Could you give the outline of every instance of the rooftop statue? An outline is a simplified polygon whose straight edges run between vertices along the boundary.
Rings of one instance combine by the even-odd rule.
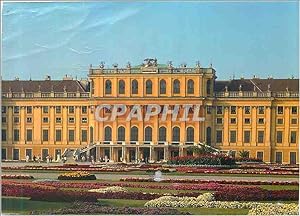
[[[145,60],[144,58],[144,63],[141,65],[144,67],[152,67],[150,66],[154,67],[152,66],[157,66],[157,60],[155,57],[154,59],[150,58],[146,58]]]

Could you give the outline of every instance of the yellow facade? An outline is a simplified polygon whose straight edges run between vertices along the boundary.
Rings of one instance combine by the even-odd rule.
[[[31,157],[40,155],[44,159],[49,154],[55,158],[61,155],[68,149],[87,149],[87,155],[93,155],[97,159],[106,157],[114,161],[124,161],[129,162],[144,158],[153,161],[167,160],[173,156],[190,154],[187,150],[188,146],[205,143],[226,152],[230,150],[237,155],[240,150],[249,151],[249,157],[260,157],[266,162],[291,163],[298,163],[298,156],[299,104],[298,93],[289,90],[277,92],[258,90],[244,90],[241,84],[236,92],[229,89],[216,91],[216,71],[212,68],[202,68],[198,65],[194,68],[174,68],[170,65],[161,68],[154,64],[133,68],[118,69],[90,68],[89,73],[90,88],[84,91],[73,91],[57,92],[52,89],[35,92],[17,92],[13,90],[7,91],[2,91],[2,159],[14,160],[24,160],[27,154]],[[102,104],[123,104],[127,106],[129,112],[133,105],[138,104],[145,107],[149,104],[170,105],[180,105],[179,117],[183,117],[184,111],[183,106],[187,104],[200,105],[200,114],[206,121],[172,121],[170,114],[165,121],[160,118],[161,114],[152,117],[147,121],[134,119],[126,122],[126,115],[118,117],[115,121],[98,122],[95,118],[95,109]],[[112,112],[101,110],[101,117],[109,116]],[[133,133],[137,133],[137,139],[133,137]],[[189,116],[193,115],[192,111]]]

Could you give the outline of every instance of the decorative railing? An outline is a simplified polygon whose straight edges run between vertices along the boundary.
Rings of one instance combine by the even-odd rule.
[[[84,93],[78,92],[38,92],[31,92],[27,93],[2,93],[2,98],[27,98],[25,99],[34,98],[87,98],[91,95],[90,94],[89,92],[82,92]]]
[[[213,95],[218,98],[240,98],[238,97],[249,98],[257,97],[260,98],[273,97],[287,98],[298,98],[299,96],[299,92],[286,92],[288,91],[280,92],[271,92],[269,91],[265,92],[247,91],[225,91],[223,92],[217,92]]]
[[[178,68],[168,68],[146,67],[142,67],[140,68],[116,68],[112,69],[96,68],[92,68],[89,70],[89,74],[91,75],[104,74],[128,74],[147,73],[157,73],[164,74],[169,73],[182,73],[186,74],[195,73],[213,73],[215,69],[211,68],[184,68],[186,67]]]

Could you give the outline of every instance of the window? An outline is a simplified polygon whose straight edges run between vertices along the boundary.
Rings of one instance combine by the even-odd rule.
[[[32,118],[31,117],[27,117],[26,120],[27,123],[32,123]]]
[[[291,135],[290,140],[291,143],[296,143],[296,139],[297,135],[296,131],[291,131]]]
[[[258,143],[264,143],[264,131],[258,131]]]
[[[74,114],[75,113],[75,109],[74,106],[69,106],[68,108],[69,114]]]
[[[75,118],[74,117],[70,117],[69,119],[69,123],[75,123]]]
[[[283,123],[283,118],[278,118],[277,120],[277,124],[282,125]]]
[[[206,87],[206,91],[207,95],[210,95],[211,93],[211,80],[207,80]]]
[[[42,131],[43,137],[43,141],[48,141],[48,130],[47,129],[43,129]]]
[[[4,106],[2,106],[2,114],[6,113],[6,107]]]
[[[297,106],[293,106],[292,109],[292,114],[297,114]]]
[[[206,113],[208,114],[212,114],[212,106],[207,106],[206,109]]]
[[[2,115],[2,123],[6,123],[7,122],[6,119],[7,121],[6,117],[3,117]]]
[[[166,81],[164,80],[160,80],[160,94],[166,94]]]
[[[7,138],[6,129],[2,129],[2,131],[1,135],[2,139],[0,140],[5,141],[7,140]]]
[[[221,106],[217,106],[216,114],[220,115],[223,114],[223,107]]]
[[[82,123],[87,123],[87,121],[88,121],[86,117],[83,117],[81,120]]]
[[[43,117],[43,123],[48,123],[49,121],[48,117]]]
[[[244,121],[245,124],[250,124],[250,118],[245,118]]]
[[[146,94],[152,94],[152,81],[151,80],[147,80],[146,83]]]
[[[87,114],[87,106],[82,106],[81,109],[82,114]]]
[[[179,94],[180,92],[180,81],[177,79],[173,81],[173,93],[175,94]]]
[[[298,119],[295,118],[291,119],[291,124],[297,124],[297,120]]]
[[[26,109],[27,114],[32,114],[32,106],[27,106]]]
[[[47,106],[43,106],[43,113],[46,114],[49,112],[49,107]]]
[[[160,127],[159,130],[159,141],[166,141],[166,128],[164,127]]]
[[[258,114],[264,114],[264,108],[266,107],[262,106],[259,106],[258,109]]]
[[[60,117],[56,117],[56,123],[61,123],[62,122],[62,118]]]
[[[230,143],[236,143],[236,131],[234,130],[235,131],[230,131]]]
[[[259,159],[259,160],[263,161],[264,155],[262,151],[258,151],[257,154],[257,159]]]
[[[223,141],[222,137],[223,135],[222,130],[217,130],[216,133],[216,142],[218,143],[222,143]]]
[[[249,130],[245,131],[244,132],[244,143],[250,143],[250,134],[251,134]]]
[[[13,149],[13,160],[19,160],[20,150],[18,149]]]
[[[125,128],[122,126],[121,125],[118,129],[118,141],[125,141]]]
[[[276,138],[276,142],[278,143],[282,143],[283,139],[283,132],[281,131],[277,131]]]
[[[19,123],[19,117],[14,117],[14,123]]]
[[[2,151],[1,160],[6,160],[7,158],[7,152],[6,148],[2,148]]]
[[[55,109],[56,113],[59,114],[61,113],[61,106],[56,106]]]
[[[172,141],[175,142],[179,142],[180,140],[180,128],[176,126],[176,128],[175,126],[172,130]]]
[[[81,130],[81,141],[83,142],[87,142],[87,130]]]
[[[187,142],[194,142],[194,128],[192,127],[188,127],[187,130]]]
[[[236,114],[236,106],[232,106],[230,107],[231,113],[232,114]]]
[[[134,127],[131,128],[130,135],[130,140],[133,141],[138,141],[138,128],[134,126]]]
[[[236,124],[236,118],[230,118],[230,123],[232,124]]]
[[[74,130],[69,130],[68,133],[69,137],[68,135],[69,139],[69,142],[74,142],[75,132]]]
[[[277,114],[283,114],[283,106],[278,106],[277,109]]]
[[[222,124],[223,123],[223,119],[221,118],[217,118],[216,121],[217,124]]]
[[[61,131],[62,133],[61,129],[56,129],[55,134],[55,140],[57,141],[61,141]]]
[[[105,83],[105,94],[111,94],[112,92],[112,84],[110,80],[106,80]]]
[[[17,114],[18,114],[20,109],[19,106],[14,106],[14,113]]]
[[[244,107],[245,109],[245,114],[250,114],[250,106],[246,106]]]
[[[297,152],[290,152],[290,164],[296,164],[297,160],[296,158],[297,156]]]
[[[119,80],[119,94],[125,94],[125,84],[124,80]]]
[[[206,143],[207,145],[211,145],[211,127],[207,127],[206,130]]]
[[[145,141],[152,141],[152,128],[148,126],[148,127],[145,128]]]
[[[264,118],[259,118],[258,120],[258,124],[264,124]]]
[[[32,129],[27,129],[26,132],[26,141],[30,141],[31,143],[32,139]]]
[[[32,149],[25,149],[25,153],[27,157],[28,156],[31,161],[32,159]]]
[[[194,81],[190,79],[189,81],[188,79],[187,88],[187,93],[190,94],[194,94]]]
[[[132,82],[131,93],[134,94],[138,94],[138,81],[137,80],[133,80]]]
[[[275,155],[275,162],[281,164],[282,162],[282,152],[276,152]]]

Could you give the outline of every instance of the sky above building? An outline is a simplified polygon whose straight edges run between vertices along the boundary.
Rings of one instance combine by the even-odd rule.
[[[158,58],[158,63],[164,64],[171,59],[175,67],[185,62],[189,66],[194,66],[198,59],[203,67],[208,67],[211,62],[217,72],[218,80],[243,77],[250,78],[254,75],[264,78],[271,76],[275,78],[281,78],[298,77],[299,65],[298,59],[299,47],[299,39],[298,2],[247,2],[135,2],[118,3],[104,2],[50,3],[3,3],[2,12],[2,79],[13,79],[17,76],[21,79],[43,79],[48,74],[54,79],[61,79],[66,73],[78,78],[86,78],[90,64],[97,68],[102,60],[108,68],[114,63],[118,63],[120,67],[125,66],[128,61],[133,65],[140,65],[146,57]]]

